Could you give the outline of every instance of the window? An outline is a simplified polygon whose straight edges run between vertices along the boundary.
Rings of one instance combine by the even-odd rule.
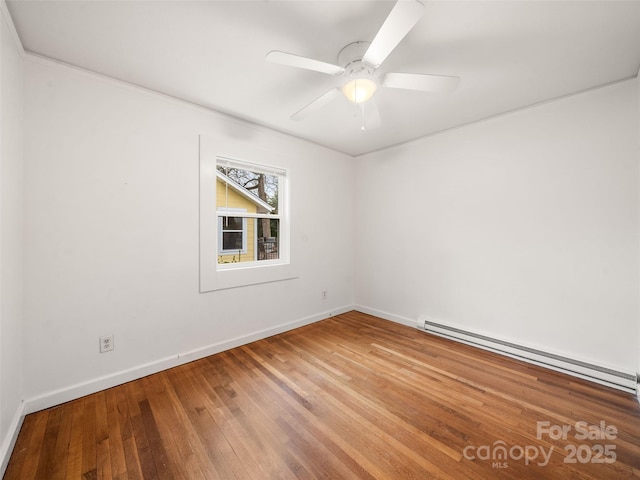
[[[264,163],[246,162],[219,153],[220,142],[201,135],[200,140],[200,291],[205,292],[296,278],[290,254],[289,171],[276,165],[279,157],[256,147],[247,142],[230,143],[243,156],[259,157]]]
[[[271,262],[280,260],[280,214],[281,184],[285,172],[265,165],[250,164],[222,157],[216,157],[216,213],[218,221],[218,268],[246,267],[253,262]]]

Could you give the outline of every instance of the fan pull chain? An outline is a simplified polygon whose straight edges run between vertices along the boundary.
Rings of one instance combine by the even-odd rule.
[[[355,92],[354,95],[354,100],[356,101],[356,105],[359,105],[360,109],[361,123],[361,131],[364,132],[365,130],[364,109],[364,103],[366,102],[359,102],[358,95],[358,79],[356,79],[354,85]]]
[[[366,130],[365,125],[365,112],[364,114],[365,105],[363,105],[367,102],[363,102],[360,104],[361,116],[361,131],[363,132]]]

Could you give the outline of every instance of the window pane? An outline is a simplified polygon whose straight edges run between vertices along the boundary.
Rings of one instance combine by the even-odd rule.
[[[228,167],[219,164],[217,167],[218,171],[222,173],[227,182],[233,182],[234,185],[246,194],[245,198],[255,198],[256,212],[264,213],[268,212],[273,213],[278,213],[278,196],[279,180],[278,176],[255,172],[234,167]],[[225,194],[218,197],[217,207],[234,208],[234,199],[229,197],[227,186],[225,185]]]
[[[258,260],[271,260],[279,258],[279,219],[258,219]]]
[[[242,250],[243,246],[242,236],[242,232],[223,232],[223,250]]]
[[[266,238],[271,237],[279,237],[279,219],[258,219],[258,238],[262,237]]]
[[[242,231],[243,227],[243,221],[242,217],[222,217],[222,224],[223,230]]]

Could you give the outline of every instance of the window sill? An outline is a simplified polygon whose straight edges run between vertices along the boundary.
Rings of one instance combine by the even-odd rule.
[[[261,262],[247,262],[248,266],[229,266],[222,264],[213,272],[209,274],[201,275],[200,293],[204,293],[214,291],[267,283],[283,281],[298,278],[291,264],[279,262],[266,265],[262,265]]]

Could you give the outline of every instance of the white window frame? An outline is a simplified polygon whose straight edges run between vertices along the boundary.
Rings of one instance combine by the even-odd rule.
[[[200,141],[200,293],[287,280],[297,278],[295,264],[292,260],[290,240],[291,234],[289,184],[291,180],[291,171],[278,166],[281,155],[277,153],[255,148],[250,142],[234,143],[221,151],[224,145],[210,137],[201,134]],[[216,169],[220,156],[229,159],[252,158],[254,162],[239,160],[233,160],[238,165],[243,165],[247,170],[260,171],[269,170],[264,173],[279,175],[279,189],[278,193],[279,203],[278,213],[279,225],[279,258],[274,260],[266,260],[224,264],[218,264],[219,251],[218,224],[219,210],[216,206],[216,198],[217,180]],[[247,219],[258,218],[259,214],[246,213],[239,215]]]

